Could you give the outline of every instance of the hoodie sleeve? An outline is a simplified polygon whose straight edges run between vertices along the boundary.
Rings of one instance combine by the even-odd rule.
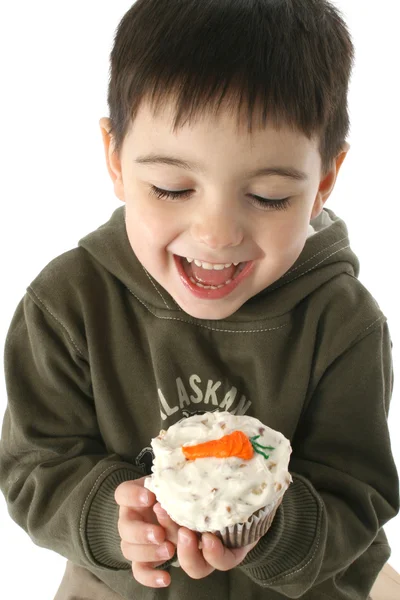
[[[117,455],[108,453],[99,431],[91,385],[89,363],[63,324],[49,311],[38,306],[28,292],[16,309],[5,343],[4,361],[8,403],[3,422],[0,450],[0,484],[11,518],[28,533],[35,544],[55,551],[82,566],[105,566],[112,569],[130,568],[130,564],[122,555],[117,527],[118,507],[114,499],[115,488],[122,482],[144,476],[137,468]]]
[[[384,534],[380,530],[385,523],[396,515],[399,509],[399,484],[390,444],[387,417],[393,382],[390,338],[385,318],[367,330],[362,337],[330,364],[317,385],[296,432],[290,465],[293,481],[286,493],[270,529],[238,567],[261,587],[270,588],[290,598],[299,598],[311,588],[321,593],[321,597],[343,597],[339,589],[357,589],[367,594],[375,579],[390,553]]]

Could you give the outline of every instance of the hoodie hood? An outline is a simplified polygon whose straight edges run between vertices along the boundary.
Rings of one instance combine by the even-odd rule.
[[[342,272],[358,278],[359,270],[359,260],[351,249],[346,224],[331,210],[325,208],[318,217],[310,222],[314,231],[310,234],[298,259],[286,273],[270,286],[249,300],[237,311],[223,321],[243,322],[280,316],[290,311],[318,288]],[[109,221],[81,239],[78,245],[87,251],[91,257],[129,289],[134,296],[154,313],[179,313],[181,317],[186,314],[168,293],[145,269],[138,260],[132,249],[127,234],[125,220],[125,205],[114,211]],[[186,316],[192,321],[197,321],[192,317]]]

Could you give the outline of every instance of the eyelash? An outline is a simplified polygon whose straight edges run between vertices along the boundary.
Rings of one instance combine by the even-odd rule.
[[[255,195],[251,195],[254,203],[262,209],[266,209],[285,210],[289,207],[290,203],[290,199],[289,197],[279,200],[275,200],[262,198]],[[188,197],[192,190],[174,191],[164,190],[155,186],[151,186],[150,190],[153,195],[160,199],[165,199],[174,200]]]

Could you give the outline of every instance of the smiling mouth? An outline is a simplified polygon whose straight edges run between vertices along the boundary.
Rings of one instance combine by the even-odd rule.
[[[188,279],[195,285],[200,288],[213,290],[220,289],[228,285],[237,278],[248,263],[249,262],[231,263],[210,263],[200,260],[177,256]]]

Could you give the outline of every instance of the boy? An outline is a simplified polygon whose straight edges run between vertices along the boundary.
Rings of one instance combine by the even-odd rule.
[[[122,19],[114,42],[109,96],[110,118],[100,120],[107,164],[117,197],[124,203],[103,226],[80,240],[78,247],[56,258],[33,280],[15,313],[6,341],[5,362],[8,402],[2,433],[0,481],[12,517],[40,544],[70,559],[55,600],[153,598],[303,599],[365,599],[390,552],[382,526],[399,512],[398,479],[386,424],[392,386],[391,342],[386,320],[374,299],[358,280],[359,263],[350,247],[345,223],[325,206],[348,148],[347,94],[354,48],[340,13],[325,0],[138,0]],[[293,450],[290,466],[293,479],[268,533],[251,546],[231,551],[210,534],[203,535],[201,548],[195,533],[172,522],[142,483],[152,467],[150,439],[183,417],[211,409],[255,416],[290,439]]]

